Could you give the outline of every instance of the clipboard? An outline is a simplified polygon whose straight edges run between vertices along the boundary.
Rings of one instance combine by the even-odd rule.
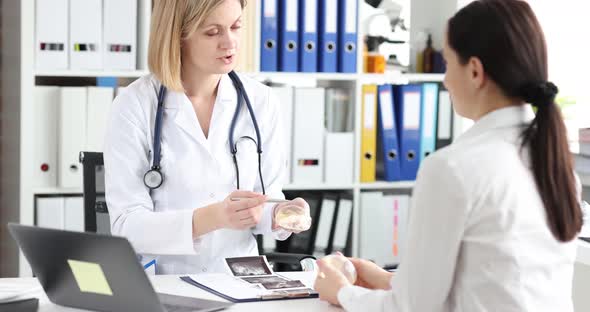
[[[189,276],[181,276],[180,279],[192,285],[218,296],[224,299],[234,303],[257,302],[262,301],[287,300],[317,298],[319,297],[318,293],[314,291],[307,291],[303,289],[279,290],[275,290],[270,293],[261,295],[257,297],[238,299],[206,286],[194,280]]]

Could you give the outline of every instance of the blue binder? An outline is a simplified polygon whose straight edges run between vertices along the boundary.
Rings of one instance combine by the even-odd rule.
[[[338,10],[338,0],[319,0],[319,32],[318,39],[319,43],[318,56],[318,66],[320,72],[337,72],[337,58],[338,54],[337,37],[338,20],[337,16]]]
[[[279,71],[290,72],[296,72],[298,68],[299,32],[298,7],[298,0],[281,0],[279,6],[280,10],[279,21]]]
[[[299,48],[299,72],[317,72],[318,46],[318,37],[317,33],[318,19],[318,7],[317,0],[299,0],[300,17],[299,22]]]
[[[261,7],[261,36],[260,59],[260,71],[277,71],[278,67],[278,0],[262,0]]]
[[[339,8],[339,17],[338,40],[338,71],[346,73],[356,73],[357,69],[357,24],[358,0],[343,0]]]
[[[436,132],[438,111],[437,109],[439,89],[437,83],[424,83],[422,86],[421,111],[421,136],[420,138],[421,142],[420,157],[419,161],[421,162],[424,158],[435,151],[436,145]]]
[[[421,129],[420,120],[421,116],[420,112],[421,108],[421,93],[422,89],[421,85],[410,84],[408,85],[400,85],[394,87],[394,103],[396,108],[396,112],[398,131],[398,137],[400,145],[401,157],[400,161],[402,180],[415,180],[419,166],[420,140]]]
[[[386,181],[399,181],[402,179],[401,172],[399,147],[393,99],[393,90],[392,85],[380,85],[378,88],[378,127],[377,176]]]

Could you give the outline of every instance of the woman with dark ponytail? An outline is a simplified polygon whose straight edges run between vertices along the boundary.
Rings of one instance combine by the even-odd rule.
[[[450,93],[455,111],[461,116],[474,120],[475,124],[451,145],[431,155],[422,163],[414,189],[406,245],[398,271],[394,275],[365,260],[351,259],[360,276],[354,286],[339,272],[319,260],[320,272],[315,284],[321,298],[351,311],[557,311],[564,312],[573,311],[571,292],[576,246],[575,239],[582,226],[579,183],[574,173],[563,120],[555,99],[559,89],[548,79],[547,52],[543,32],[531,8],[524,0],[479,0],[471,3],[459,11],[448,21],[443,52],[447,67],[444,84]]]

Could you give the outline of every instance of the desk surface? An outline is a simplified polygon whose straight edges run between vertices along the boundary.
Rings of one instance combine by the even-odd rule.
[[[590,266],[590,243],[583,241],[578,239],[578,244],[576,262],[582,263]]]
[[[249,311],[253,312],[272,311],[303,311],[307,312],[324,311],[343,311],[339,308],[317,299],[302,299],[282,301],[255,302],[249,303],[241,303],[235,304],[225,311]],[[157,292],[221,301],[226,301],[221,298],[191,285],[180,280],[178,275],[160,275],[156,276],[150,276],[153,286]],[[2,278],[0,281],[0,288],[4,285],[13,285],[17,283],[24,286],[30,285],[31,288],[38,288],[38,290],[34,295],[40,299],[39,308],[38,312],[53,312],[62,311],[66,312],[83,311],[87,310],[74,309],[56,305],[50,302],[46,296],[36,278]],[[298,273],[287,273],[289,277],[297,278]]]

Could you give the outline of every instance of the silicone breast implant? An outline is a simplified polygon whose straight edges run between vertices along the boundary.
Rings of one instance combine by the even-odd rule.
[[[287,230],[296,231],[303,231],[309,228],[310,218],[304,214],[304,210],[297,206],[294,205],[281,208],[277,213],[276,217],[276,221],[279,226]]]
[[[331,254],[322,258],[322,261],[327,264],[343,273],[344,276],[348,279],[350,283],[355,284],[357,277],[357,273],[355,268],[352,262],[344,256],[335,254]]]

